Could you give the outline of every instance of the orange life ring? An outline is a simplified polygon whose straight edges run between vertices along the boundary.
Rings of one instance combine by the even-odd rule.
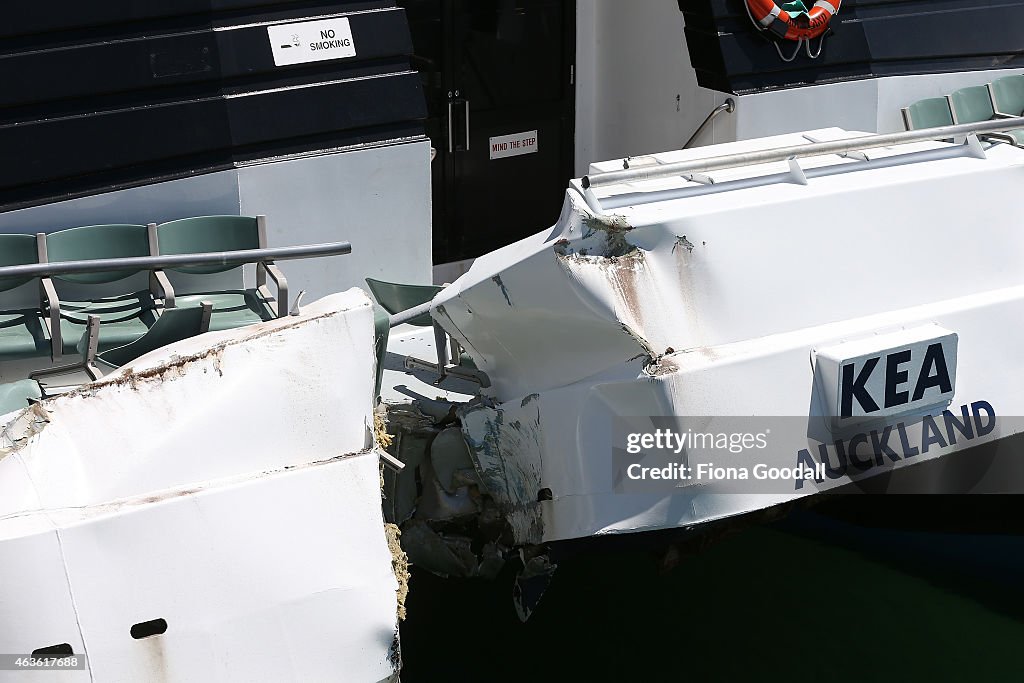
[[[771,32],[781,38],[795,41],[817,37],[825,32],[832,17],[839,12],[841,0],[835,0],[835,4],[827,0],[817,0],[811,9],[805,14],[801,12],[794,17],[780,7],[772,0],[745,0],[752,17],[763,29]]]

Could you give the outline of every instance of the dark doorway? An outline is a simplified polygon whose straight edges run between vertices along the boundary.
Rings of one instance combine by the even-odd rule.
[[[434,263],[442,263],[475,257],[549,227],[557,219],[567,183],[573,172],[575,5],[574,0],[402,0],[409,17],[415,51],[414,64],[423,77],[429,112],[427,131],[438,154],[433,163],[433,203]]]

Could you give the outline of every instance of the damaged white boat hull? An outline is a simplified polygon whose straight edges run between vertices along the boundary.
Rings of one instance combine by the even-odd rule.
[[[1008,145],[983,146],[972,138],[965,145],[919,142],[854,154],[722,168],[708,174],[629,180],[598,189],[574,182],[557,226],[478,260],[469,272],[440,294],[430,306],[436,319],[491,380],[482,402],[461,409],[462,425],[486,491],[499,502],[520,544],[692,526],[765,508],[1019,433],[1024,403],[1018,380],[1023,372],[1024,277],[1018,263],[1024,242],[1013,197],[1024,175],[1024,152]],[[615,430],[621,421],[653,427],[660,416],[683,416],[708,429],[757,416],[781,431],[758,459],[768,468],[812,467],[814,475],[766,488],[724,479],[680,480],[659,490],[623,490]],[[658,155],[645,160],[652,166],[851,136],[843,131],[830,129]],[[869,415],[837,413],[836,367],[857,367],[845,390]],[[932,357],[924,365],[901,354],[938,345],[946,354],[941,370]],[[887,428],[895,447],[872,450],[870,436]],[[594,166],[596,173],[623,169],[622,160]]]
[[[62,680],[130,681],[395,680],[400,664],[397,628],[396,579],[380,506],[379,454],[373,431],[373,312],[366,294],[354,289],[304,307],[302,314],[236,330],[197,337],[154,352],[108,378],[8,417],[0,464],[0,652],[26,654],[59,646],[85,657],[84,668],[52,674]],[[12,681],[31,674],[4,672]]]

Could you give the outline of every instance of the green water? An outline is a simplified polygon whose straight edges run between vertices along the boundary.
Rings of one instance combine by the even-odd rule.
[[[782,680],[786,681],[1021,680],[1019,659],[1024,649],[1024,622],[1000,604],[999,591],[974,591],[926,569],[906,570],[873,556],[796,536],[771,527],[752,527],[721,541],[665,572],[656,555],[642,552],[610,552],[580,556],[562,562],[536,613],[525,626],[514,617],[507,583],[446,581],[421,573],[414,573],[409,604],[410,616],[403,628],[404,683],[427,681],[635,681]]]

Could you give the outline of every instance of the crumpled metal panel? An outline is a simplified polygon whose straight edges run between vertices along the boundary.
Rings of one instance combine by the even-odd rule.
[[[597,189],[597,196],[620,208],[596,215],[575,186],[570,189],[559,222],[553,227],[484,257],[435,299],[434,317],[467,351],[493,384],[482,392],[497,411],[516,408],[525,397],[538,395],[540,476],[530,478],[551,495],[540,503],[544,541],[687,526],[767,507],[814,491],[785,494],[718,495],[707,487],[662,495],[616,494],[612,486],[611,425],[615,416],[812,416],[821,414],[814,391],[814,348],[917,325],[938,324],[961,335],[960,360],[953,407],[987,400],[1000,415],[1020,415],[1024,398],[1011,378],[1024,369],[1017,347],[1024,343],[1024,333],[1005,321],[1018,319],[1024,275],[1006,255],[1024,253],[1024,240],[1011,198],[1024,175],[1024,153],[1005,144],[986,149],[987,158],[927,155],[944,143],[921,143],[904,150],[874,150],[869,165],[835,157],[802,158],[800,165],[819,171],[801,183],[786,162],[714,172],[714,184],[671,178]],[[477,459],[497,463],[518,486],[516,467],[532,473],[537,449],[488,442],[492,426],[483,420],[464,428]],[[801,133],[730,145],[731,152],[808,142]],[[716,154],[714,147],[657,155],[665,163]],[[852,481],[846,476],[826,482],[823,489]],[[794,467],[796,448],[779,464]]]
[[[398,675],[396,580],[380,507],[379,456],[372,436],[374,370],[372,309],[366,294],[354,289],[303,307],[303,315],[189,339],[152,353],[107,378],[24,411],[4,432],[0,461],[0,559],[0,652],[19,653],[66,642],[89,657],[89,669],[69,674],[69,680],[136,681],[326,680],[344,672],[347,680],[380,681]],[[167,622],[166,632],[136,640],[131,627],[160,618]]]

